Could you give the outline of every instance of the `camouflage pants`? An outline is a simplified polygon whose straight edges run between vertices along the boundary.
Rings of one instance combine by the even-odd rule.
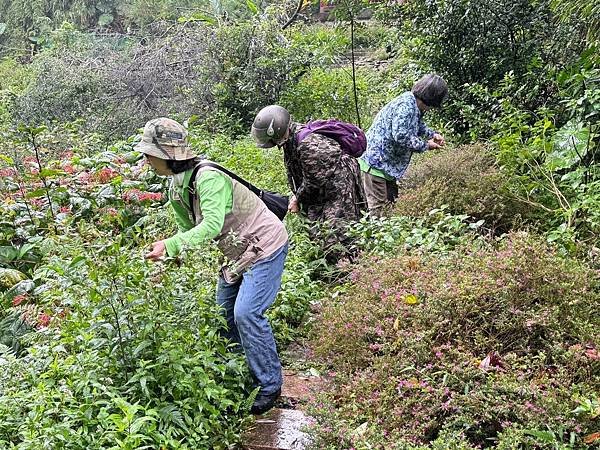
[[[318,243],[322,250],[325,258],[328,264],[335,264],[339,261],[345,258],[353,260],[356,255],[356,251],[353,247],[353,239],[347,236],[347,229],[350,224],[359,219],[353,215],[352,218],[340,217],[340,207],[335,203],[323,205],[313,205],[308,208],[307,217],[311,224],[309,230],[310,236],[313,241]]]

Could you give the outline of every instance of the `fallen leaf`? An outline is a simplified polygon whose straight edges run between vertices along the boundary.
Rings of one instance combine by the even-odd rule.
[[[360,436],[364,435],[368,428],[368,422],[364,422],[351,432],[352,435],[355,436]]]
[[[586,436],[583,438],[583,442],[586,444],[591,444],[600,440],[600,432],[596,432]]]
[[[404,298],[404,302],[407,304],[412,305],[416,304],[419,302],[417,297],[413,294],[407,294]]]
[[[479,368],[485,370],[492,368],[496,368],[503,369],[504,367],[499,355],[497,352],[491,352],[479,363]]]
[[[399,328],[400,323],[400,319],[401,318],[397,317],[394,322],[393,327],[394,330],[398,330]]]

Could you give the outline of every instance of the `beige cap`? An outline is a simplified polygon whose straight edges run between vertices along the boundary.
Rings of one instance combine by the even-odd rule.
[[[175,160],[177,161],[191,159],[196,156],[191,149],[187,141],[187,129],[176,121],[168,118],[156,118],[147,122],[144,128],[141,141],[135,147],[136,151],[165,160]]]

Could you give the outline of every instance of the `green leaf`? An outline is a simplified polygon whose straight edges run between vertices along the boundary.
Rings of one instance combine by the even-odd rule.
[[[580,162],[582,157],[587,154],[590,135],[589,127],[584,127],[583,124],[575,120],[571,120],[557,131],[553,141],[553,150],[548,156],[545,164],[548,169],[552,171],[556,171],[569,168]]]
[[[78,207],[81,211],[87,211],[91,209],[92,208],[92,204],[90,200],[80,197],[73,197],[70,199],[70,203],[74,206]]]
[[[6,297],[10,299],[14,298],[15,296],[24,294],[33,291],[35,287],[35,283],[32,279],[27,279],[19,282],[12,286],[6,293]]]
[[[6,155],[2,154],[0,154],[0,161],[2,161],[6,163],[8,165],[14,165],[14,160],[10,157]]]
[[[18,257],[19,259],[24,257],[29,251],[35,248],[35,244],[27,243],[28,244],[24,244],[19,250]]]
[[[0,246],[0,262],[8,263],[9,262],[13,261],[18,258],[19,252],[18,248],[11,246]]]
[[[83,265],[87,262],[87,258],[81,255],[79,255],[72,260],[68,267],[70,269],[74,269]]]
[[[31,126],[29,126],[23,123],[19,123],[17,127],[17,130],[22,133],[28,133],[35,136],[47,130],[47,127],[43,125],[37,127]],[[40,38],[38,37],[30,37],[28,38],[34,42],[36,42]]]
[[[258,8],[256,4],[251,0],[246,0],[246,3],[248,8],[253,14],[257,14],[258,12]]]
[[[154,422],[155,420],[154,418],[146,416],[143,416],[138,418],[134,420],[129,429],[129,433],[135,434],[136,433],[148,422]]]
[[[44,188],[40,188],[33,191],[31,191],[26,194],[26,198],[38,198],[42,197],[46,195],[46,191]]]
[[[142,341],[133,351],[133,355],[134,357],[138,357],[141,352],[146,348],[152,345],[152,342],[147,340],[146,341]]]
[[[1,35],[5,32],[7,28],[7,24],[5,23],[0,23],[0,35]]]
[[[12,269],[0,268],[0,288],[10,288],[12,287],[21,281],[27,279],[26,275],[21,272],[17,270]]]
[[[113,15],[104,13],[100,16],[98,20],[98,26],[103,27],[104,27],[112,23],[114,19]]]
[[[39,172],[40,177],[48,178],[53,177],[59,175],[63,175],[64,173],[63,171],[54,169],[50,169],[44,168]]]

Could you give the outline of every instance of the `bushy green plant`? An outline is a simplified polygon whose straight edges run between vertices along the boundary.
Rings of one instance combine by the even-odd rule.
[[[590,1],[558,0],[553,0],[551,4],[554,10],[562,20],[567,22],[576,18],[581,22],[589,44],[592,45],[600,43],[600,35],[597,33],[600,28],[600,5],[594,2]]]
[[[302,122],[310,120],[328,118],[336,118],[357,124],[357,118],[355,105],[351,71],[347,68],[326,69],[322,68],[315,68],[302,76],[298,83],[289,87],[281,96],[280,103],[289,109],[295,120]],[[361,125],[366,128],[376,113],[374,101],[378,99],[376,95],[376,74],[366,69],[362,69],[357,72],[357,84],[359,107],[359,112],[361,116]]]
[[[168,270],[148,266],[135,249],[127,250],[118,240],[101,246],[93,257],[79,256],[70,261],[50,260],[43,279],[45,290],[37,296],[43,312],[37,317],[25,313],[38,329],[46,329],[24,359],[31,368],[26,377],[3,378],[0,418],[0,443],[25,448],[37,448],[41,439],[52,447],[66,443],[71,448],[104,448],[118,443],[119,448],[165,447],[174,448],[228,448],[239,439],[238,431],[246,406],[245,368],[240,358],[228,352],[218,333],[224,322],[211,295],[213,288],[193,276],[198,272],[190,267]],[[3,364],[3,371],[12,370],[11,364]]]
[[[354,39],[355,47],[371,49],[384,48],[396,42],[397,36],[394,31],[387,26],[377,22],[364,22],[355,24]]]
[[[314,24],[300,29],[292,27],[289,32],[289,37],[292,46],[295,51],[299,51],[303,53],[307,51],[310,53],[316,62],[330,63],[340,58],[341,55],[347,52],[350,47],[350,35],[344,27],[331,27],[330,25]]]
[[[512,180],[509,186],[515,195],[545,214],[540,224],[549,231],[549,238],[560,242],[571,251],[576,250],[577,243],[583,241],[593,244],[598,231],[598,206],[597,187],[599,182],[598,133],[598,107],[600,103],[600,89],[596,80],[597,72],[593,67],[594,56],[588,54],[581,63],[562,72],[560,79],[563,91],[563,103],[566,108],[562,115],[546,110],[539,110],[536,118],[516,106],[508,99],[501,102],[504,109],[503,118],[496,124],[497,132],[494,138],[499,150],[498,160]]]
[[[320,322],[313,327],[316,353],[337,372],[337,385],[330,394],[314,403],[320,424],[321,448],[441,448],[453,444],[451,448],[541,446],[547,445],[540,432],[548,431],[567,444],[573,439],[578,448],[586,448],[581,439],[594,430],[593,419],[574,412],[582,398],[593,398],[600,384],[598,357],[598,318],[592,311],[600,293],[597,273],[576,260],[562,258],[538,238],[521,233],[511,235],[495,245],[460,248],[446,256],[415,252],[388,257],[373,257],[364,261],[354,273],[351,291],[323,306]]]
[[[481,227],[483,220],[473,221],[467,214],[453,215],[446,213],[447,207],[445,204],[442,208],[432,209],[423,217],[413,218],[406,216],[395,215],[390,217],[378,218],[365,217],[348,228],[348,235],[352,237],[358,250],[371,254],[384,255],[393,253],[399,249],[420,249],[437,253],[443,253],[449,251],[462,242],[476,240],[476,236],[472,233]]]
[[[501,172],[495,164],[495,159],[490,149],[482,145],[469,145],[449,149],[442,152],[424,156],[413,162],[404,178],[400,181],[400,195],[395,208],[396,213],[413,217],[426,216],[429,210],[446,205],[446,212],[453,214],[465,214],[475,219],[484,221],[483,227],[492,232],[500,233],[508,231],[515,225],[531,217],[527,206],[510,194],[508,183],[510,178]]]
[[[527,0],[505,0],[489,2],[435,1],[413,0],[388,10],[384,8],[382,14],[387,21],[396,25],[407,39],[418,37],[419,46],[413,47],[412,53],[415,59],[424,60],[431,69],[444,77],[450,84],[450,97],[443,111],[443,116],[457,133],[472,141],[479,137],[490,137],[492,130],[489,125],[499,118],[498,98],[509,96],[525,110],[534,110],[542,106],[557,106],[556,68],[575,62],[583,46],[579,33],[583,26],[578,20],[569,20],[555,27],[548,27],[547,23],[556,20],[549,1],[535,2]],[[512,79],[510,90],[503,86],[506,75]]]
[[[9,125],[13,122],[15,109],[14,109],[17,96],[21,94],[26,87],[31,75],[29,68],[26,66],[18,63],[15,59],[9,58],[5,58],[0,61],[0,79],[4,80],[0,86],[0,130],[7,129]]]
[[[213,110],[217,108],[222,115],[215,118],[208,114],[212,127],[218,130],[230,129],[243,132],[252,122],[257,111],[268,104],[276,103],[284,89],[295,82],[302,72],[312,65],[312,59],[307,49],[293,45],[279,29],[280,25],[272,17],[263,17],[232,25],[215,28],[213,37],[207,49],[208,58],[199,68],[198,86],[209,84],[215,103],[204,106]]]

